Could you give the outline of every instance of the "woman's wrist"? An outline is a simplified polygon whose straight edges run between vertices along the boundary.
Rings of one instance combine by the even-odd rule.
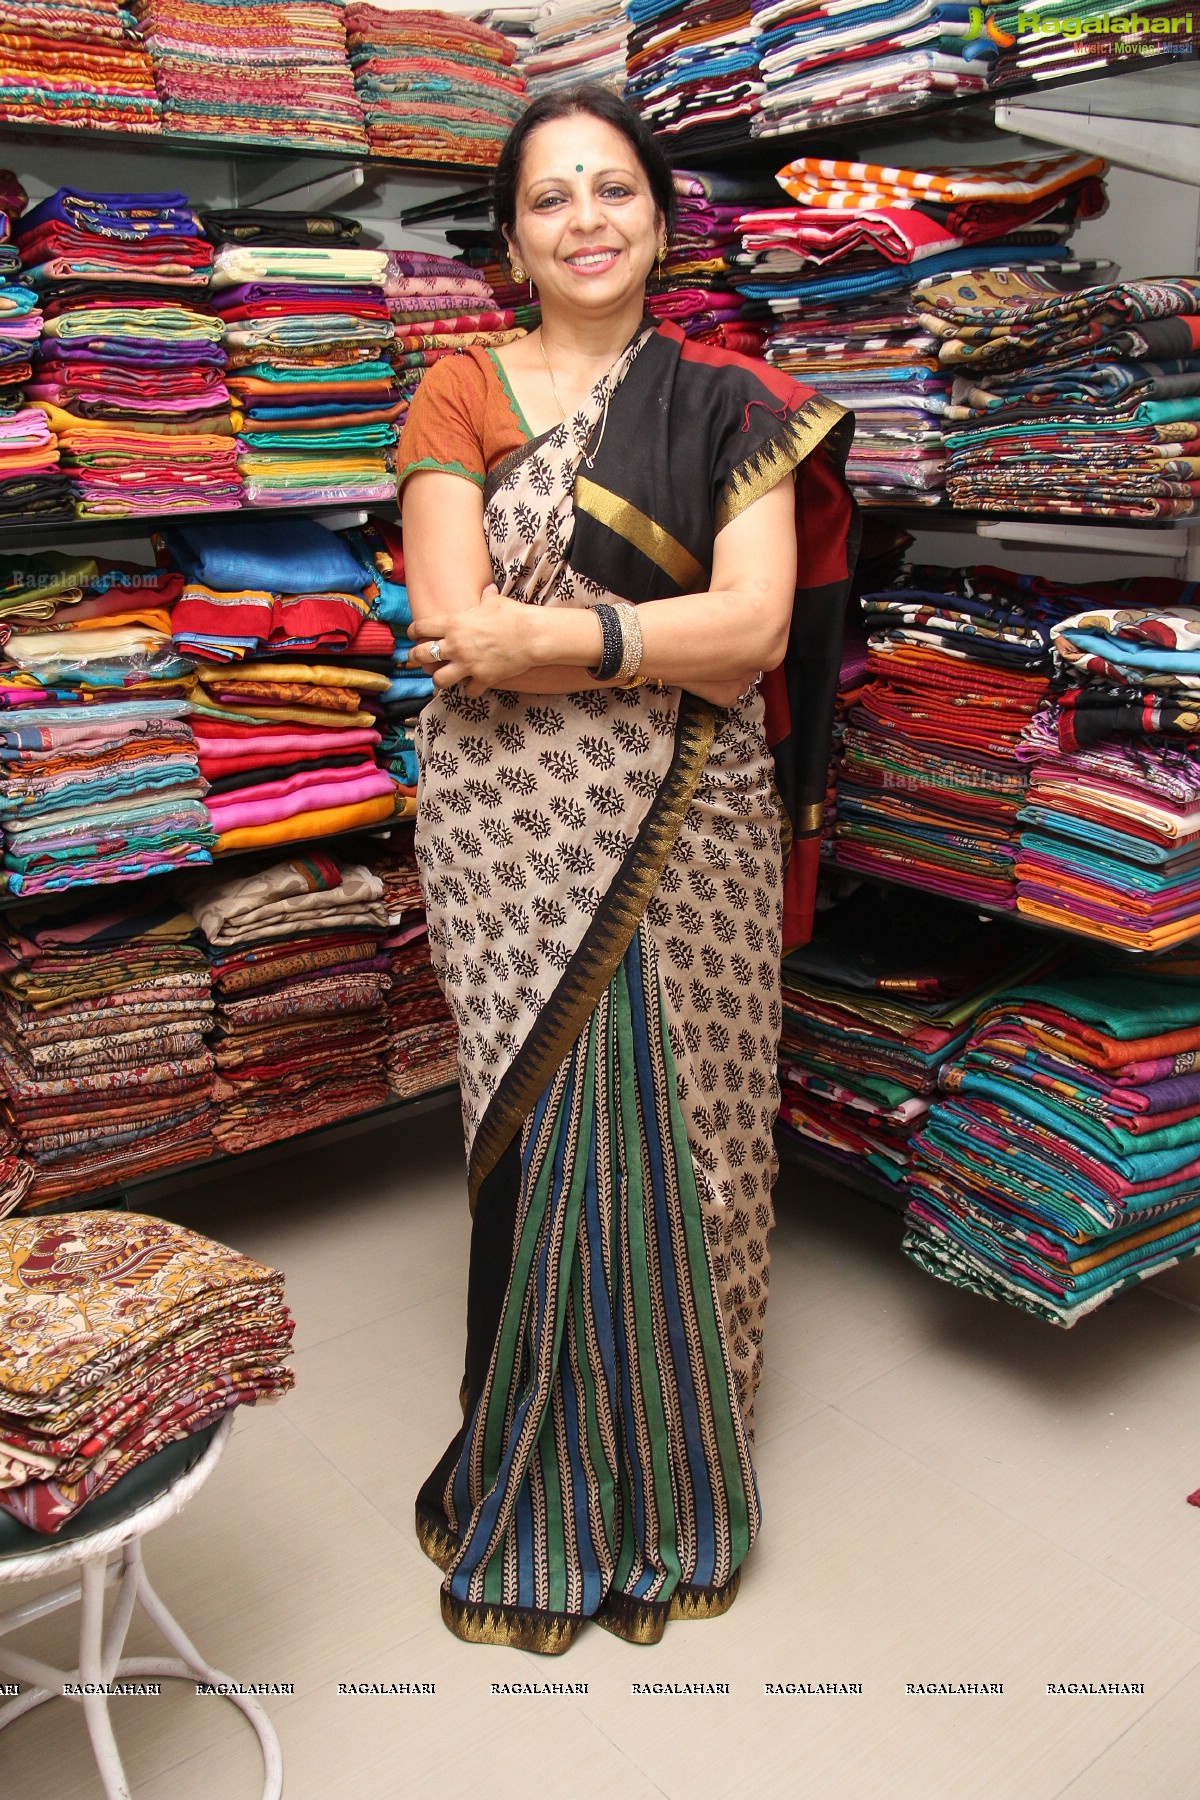
[[[598,617],[591,607],[552,607],[524,608],[536,616],[531,622],[529,649],[531,666],[570,666],[585,669],[599,664],[602,651],[602,632]]]

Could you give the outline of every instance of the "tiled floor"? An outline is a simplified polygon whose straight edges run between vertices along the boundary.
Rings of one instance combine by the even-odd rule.
[[[954,1292],[918,1273],[898,1253],[899,1222],[840,1189],[788,1172],[781,1187],[757,1459],[768,1519],[734,1610],[723,1621],[671,1626],[661,1647],[635,1650],[594,1628],[559,1662],[460,1644],[439,1623],[436,1570],[418,1552],[410,1523],[413,1494],[455,1426],[468,1230],[455,1113],[445,1112],[177,1197],[172,1214],[284,1267],[298,1324],[297,1390],[281,1408],[243,1415],[220,1468],[186,1513],[150,1540],[147,1559],[159,1587],[204,1652],[238,1679],[295,1683],[295,1698],[269,1701],[285,1751],[287,1800],[653,1800],[1053,1800],[1199,1800],[1200,1776],[1200,1512],[1184,1500],[1200,1483],[1196,1400],[1200,1273],[1193,1264],[1064,1333]],[[259,1794],[255,1746],[237,1713],[180,1685],[159,1699],[115,1702],[115,1721],[137,1800],[251,1800]],[[62,1703],[20,1722],[0,1738],[0,1794],[7,1800],[91,1800],[100,1794],[77,1711]],[[22,1648],[67,1660],[68,1626],[58,1617],[24,1634]],[[432,1696],[340,1696],[348,1681],[435,1682]],[[633,1695],[631,1681],[729,1683],[727,1695]],[[494,1695],[493,1682],[586,1682],[586,1694]],[[908,1683],[1003,1682],[1003,1694],[908,1694]],[[862,1694],[766,1694],[764,1683],[862,1683]],[[1054,1682],[1144,1683],[1142,1694],[1048,1694]],[[153,1635],[139,1629],[136,1650],[154,1654]]]

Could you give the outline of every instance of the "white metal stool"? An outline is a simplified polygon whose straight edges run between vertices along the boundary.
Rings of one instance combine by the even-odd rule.
[[[141,1537],[183,1509],[213,1471],[232,1429],[232,1417],[224,1418],[200,1457],[147,1502],[103,1528],[63,1541],[46,1538],[46,1547],[0,1557],[0,1583],[27,1581],[78,1566],[80,1575],[65,1586],[0,1615],[0,1637],[76,1602],[81,1602],[79,1668],[68,1673],[0,1646],[0,1673],[33,1686],[0,1709],[0,1730],[49,1699],[72,1698],[82,1705],[106,1800],[132,1800],[110,1721],[105,1688],[119,1680],[177,1678],[226,1686],[231,1679],[207,1664],[149,1583],[141,1556]],[[282,1792],[282,1755],[276,1731],[256,1698],[229,1691],[221,1693],[245,1714],[259,1739],[266,1773],[261,1800],[278,1800]],[[176,1655],[168,1657],[121,1658],[135,1602],[139,1601]],[[106,1586],[119,1584],[107,1630],[104,1621]],[[64,1694],[64,1683],[93,1686],[92,1693]]]

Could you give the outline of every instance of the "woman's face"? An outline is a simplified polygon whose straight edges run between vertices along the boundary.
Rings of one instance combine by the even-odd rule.
[[[528,270],[544,306],[559,304],[591,312],[610,312],[640,296],[657,254],[661,224],[645,173],[630,142],[619,130],[589,114],[580,113],[536,127],[524,144],[516,197],[516,222],[508,239],[511,256]]]

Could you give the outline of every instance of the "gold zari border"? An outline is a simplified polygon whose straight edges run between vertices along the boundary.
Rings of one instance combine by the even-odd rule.
[[[732,471],[718,504],[714,528],[718,532],[792,472],[822,442],[829,438],[832,449],[840,453],[848,450],[854,427],[853,415],[837,404],[819,395],[811,395],[789,418],[778,436],[750,456]]]
[[[663,527],[632,503],[582,475],[577,475],[574,490],[575,508],[595,519],[631,544],[671,578],[684,591],[697,591],[707,584],[706,572],[691,552]]]
[[[715,735],[717,712],[710,704],[685,691],[681,699],[674,758],[637,837],[584,938],[517,1055],[495,1091],[473,1140],[469,1169],[469,1193],[472,1212],[482,1183],[495,1167],[582,1031],[629,947],[680,832]]]
[[[441,1596],[442,1618],[450,1630],[463,1641],[511,1647],[545,1655],[559,1655],[569,1649],[583,1623],[582,1619],[562,1615],[540,1614],[530,1610],[483,1603],[477,1604],[460,1601],[443,1590]]]

